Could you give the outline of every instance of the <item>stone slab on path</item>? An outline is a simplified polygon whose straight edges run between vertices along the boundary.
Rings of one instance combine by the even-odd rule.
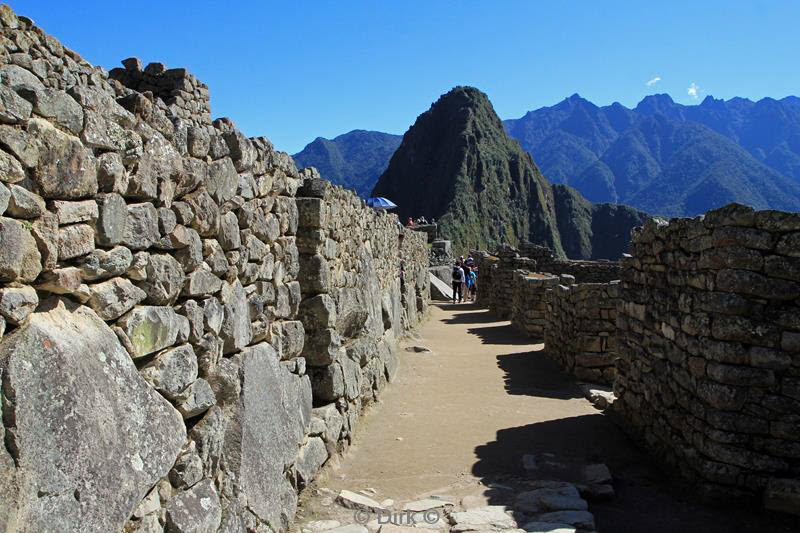
[[[432,273],[429,272],[431,298],[437,300],[447,300],[452,301],[453,297],[453,293],[452,286],[440,279]]]

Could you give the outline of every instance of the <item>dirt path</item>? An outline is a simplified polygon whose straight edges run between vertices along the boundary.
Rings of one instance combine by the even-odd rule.
[[[487,490],[487,485],[524,475],[578,481],[584,464],[606,462],[615,478],[616,497],[606,503],[590,503],[599,531],[660,532],[794,531],[790,523],[757,516],[750,511],[709,509],[696,504],[688,491],[668,480],[639,452],[613,423],[584,399],[574,381],[556,368],[543,352],[543,344],[535,344],[485,310],[468,304],[432,306],[431,318],[420,332],[421,340],[406,344],[421,344],[435,353],[405,353],[396,381],[384,391],[380,403],[365,414],[354,443],[338,468],[330,469],[317,484],[333,491],[375,489],[375,499],[390,498],[398,503],[433,495],[447,496],[457,502],[468,495],[491,504],[505,503],[497,490]],[[534,473],[523,468],[523,455],[534,455],[539,466]],[[541,460],[549,456],[555,464],[551,470]]]

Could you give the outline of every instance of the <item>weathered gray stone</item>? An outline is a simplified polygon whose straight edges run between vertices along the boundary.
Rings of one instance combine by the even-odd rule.
[[[196,230],[187,227],[186,232],[186,246],[181,248],[175,252],[174,256],[183,267],[185,272],[191,272],[203,263],[203,250],[202,241]]]
[[[119,319],[117,323],[130,340],[133,351],[130,355],[135,358],[141,357],[173,345],[176,341],[181,324],[180,318],[171,307],[161,306],[143,306],[135,308]]]
[[[191,297],[214,294],[222,288],[223,281],[207,269],[202,266],[189,274],[183,287],[183,295]]]
[[[131,266],[133,259],[133,255],[130,250],[122,246],[118,246],[108,251],[98,249],[94,250],[83,258],[80,265],[81,274],[84,280],[93,281],[121,275],[125,273]]]
[[[129,143],[131,132],[124,130],[122,127],[99,112],[90,110],[86,110],[84,117],[84,127],[81,133],[81,139],[87,147],[103,150],[111,150],[120,151],[126,149]]]
[[[256,161],[258,155],[255,147],[252,142],[239,131],[234,129],[234,130],[224,133],[223,137],[228,147],[232,159],[235,163],[235,170],[239,172],[244,172],[250,169]]]
[[[27,132],[36,137],[39,143],[39,155],[33,178],[39,186],[42,195],[49,199],[78,199],[92,196],[98,192],[97,172],[95,160],[90,151],[84,147],[77,138],[60,132],[46,121],[39,119],[30,119]]]
[[[38,282],[36,286],[37,290],[59,294],[72,294],[77,296],[86,290],[88,294],[88,286],[84,285],[80,269],[73,267],[64,267],[45,272],[38,278]]]
[[[505,506],[484,506],[461,512],[454,512],[449,515],[449,519],[452,525],[451,530],[457,532],[481,530],[508,529],[515,528],[517,524],[513,518],[507,514]]]
[[[297,357],[302,353],[304,346],[304,339],[305,333],[302,321],[284,321],[272,326],[278,338],[277,343],[279,356],[281,360],[291,359]]]
[[[19,287],[7,287],[0,290],[0,313],[10,324],[17,325],[23,322],[36,308],[39,302],[36,290],[29,286]]]
[[[225,308],[221,302],[215,297],[204,299],[203,303],[204,327],[215,334],[219,334],[225,315]]]
[[[221,522],[222,510],[217,492],[211,480],[205,480],[198,483],[190,489],[179,494],[170,501],[167,507],[166,518],[166,533],[215,533]]]
[[[127,205],[128,215],[123,234],[123,244],[133,250],[143,250],[148,248],[158,241],[160,235],[158,229],[158,212],[152,203],[147,202],[145,203]]]
[[[322,420],[325,426],[325,430],[322,434],[322,438],[326,442],[334,444],[338,441],[343,427],[344,421],[341,415],[337,409],[334,403],[333,403],[313,409],[312,414]]]
[[[169,473],[169,479],[172,486],[178,489],[186,489],[193,486],[202,479],[204,471],[202,460],[196,450],[196,443],[193,441],[189,441],[189,446],[181,453],[172,469]]]
[[[44,200],[39,196],[18,185],[10,185],[9,190],[10,194],[6,214],[16,218],[27,219],[32,219],[40,217],[46,210],[46,206]]]
[[[158,305],[164,305],[174,303],[183,287],[185,276],[182,267],[178,261],[168,254],[151,254],[146,269],[146,280],[140,282],[139,286],[147,295],[147,303]]]
[[[175,400],[177,404],[177,408],[185,420],[201,414],[216,404],[216,398],[213,391],[208,382],[204,378],[199,378],[176,396]]]
[[[319,368],[315,368],[312,375],[314,395],[316,399],[323,401],[334,401],[342,397],[345,392],[345,387],[344,378],[341,365],[337,363],[335,363]]]
[[[373,499],[367,496],[347,490],[341,490],[337,495],[336,502],[340,505],[349,509],[364,511],[374,513],[385,511],[386,509]]]
[[[80,105],[64,91],[50,88],[32,88],[27,87],[18,89],[18,94],[30,102],[33,107],[33,112],[42,117],[50,119],[58,125],[68,130],[75,135],[80,134],[83,128],[84,118],[84,112]]]
[[[219,242],[223,249],[227,251],[229,250],[238,249],[241,245],[240,235],[238,221],[236,216],[233,212],[229,212],[224,215],[221,218],[219,234]]]
[[[210,145],[210,136],[204,127],[194,126],[188,129],[187,142],[187,147],[190,155],[197,158],[204,158],[208,153]]]
[[[108,326],[86,307],[67,307],[60,301],[49,311],[36,313],[12,335],[5,337],[0,345],[0,367],[7,398],[15,399],[6,406],[15,423],[14,442],[16,469],[0,469],[0,485],[11,488],[12,497],[0,503],[10,524],[21,519],[29,531],[121,531],[124,523],[146,493],[172,466],[186,435],[180,415],[139,377],[128,355]]]
[[[123,194],[128,190],[129,178],[125,170],[121,156],[118,153],[112,152],[101,154],[97,159],[98,188],[101,192]]]
[[[64,260],[79,257],[87,254],[93,251],[95,244],[95,234],[93,229],[90,225],[84,224],[77,224],[63,227],[58,230],[58,258]]]
[[[25,172],[21,165],[16,159],[5,152],[0,150],[0,181],[11,184],[21,182],[25,177]]]
[[[236,358],[241,359],[241,393],[229,422],[225,440],[225,454],[226,466],[234,475],[235,492],[249,501],[251,510],[262,520],[271,523],[276,530],[286,528],[294,513],[297,500],[295,491],[284,475],[285,469],[293,462],[303,438],[305,425],[310,421],[311,401],[309,380],[291,374],[279,364],[277,356],[268,344],[261,343],[243,350]]]
[[[145,299],[146,293],[131,283],[128,279],[118,277],[110,280],[89,286],[91,295],[87,304],[104,320],[115,320]]]
[[[98,216],[98,208],[96,200],[72,201],[60,201],[56,200],[51,202],[51,209],[57,217],[59,225],[63,225],[96,220]]]
[[[185,196],[184,200],[189,204],[195,215],[192,221],[192,227],[203,237],[216,237],[219,231],[220,217],[219,208],[210,195],[204,189]]]
[[[0,281],[12,281],[29,282],[35,280],[41,271],[41,255],[38,249],[37,244],[30,232],[23,223],[10,218],[0,217]]]
[[[99,194],[96,199],[96,212],[95,235],[97,244],[107,246],[112,246],[121,243],[125,237],[128,217],[128,208],[122,196],[116,193]]]
[[[158,197],[159,180],[174,183],[183,169],[182,159],[176,149],[163,136],[156,134],[145,143],[141,157],[139,158],[136,172],[131,175],[125,196],[143,200],[152,200]]]
[[[300,482],[306,485],[312,481],[319,470],[328,458],[327,450],[322,439],[317,437],[313,437],[308,439],[305,445],[301,448],[295,463],[295,468]]]
[[[25,168],[34,168],[39,164],[40,154],[37,141],[36,136],[23,130],[7,126],[0,126],[0,146],[9,153],[13,155]],[[25,176],[23,172],[22,177],[15,181],[9,181],[7,177],[6,182],[14,182],[21,181]],[[15,166],[21,168],[18,163],[17,165],[12,165],[11,169],[14,170]],[[14,176],[18,178],[19,174],[15,172]],[[7,166],[5,162],[3,166]]]
[[[239,177],[233,164],[230,158],[226,157],[213,162],[208,167],[208,176],[205,183],[208,194],[220,205],[229,200],[236,194],[236,190],[239,182]]]
[[[39,78],[31,72],[19,66],[10,64],[0,67],[0,84],[7,86],[17,91],[24,88],[37,89],[43,90],[44,86]]]
[[[175,398],[197,379],[198,371],[198,365],[196,356],[190,344],[185,344],[175,348],[169,349],[162,352],[140,370],[141,376],[157,390],[171,399]]]
[[[32,109],[32,105],[26,100],[20,96],[12,89],[4,85],[0,85],[0,123],[9,124],[16,124],[26,120],[30,117]]]
[[[238,279],[233,283],[224,283],[221,290],[220,299],[224,309],[224,318],[220,330],[220,335],[224,342],[224,352],[229,353],[240,350],[250,342],[251,336],[251,329],[248,308],[247,295]]]
[[[323,366],[328,365],[340,358],[342,345],[342,340],[337,330],[330,328],[318,332],[306,339],[304,345],[302,354],[311,366]]]
[[[131,280],[140,281],[146,280],[147,276],[146,268],[149,262],[150,253],[144,251],[140,251],[133,254],[131,263],[129,268],[126,272],[126,274]]]

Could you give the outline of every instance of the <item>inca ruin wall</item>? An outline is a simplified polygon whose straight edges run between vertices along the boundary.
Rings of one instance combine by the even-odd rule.
[[[751,209],[735,205],[708,213],[704,218],[670,220],[668,224],[649,223],[634,233],[630,258],[624,258],[618,324],[618,352],[621,358],[615,390],[619,398],[614,406],[650,449],[688,476],[694,477],[705,494],[722,497],[758,495],[771,479],[800,477],[800,215]]]
[[[587,279],[597,279],[616,270],[622,280],[605,283],[576,283],[572,275],[547,275],[552,264],[537,246],[527,261],[536,265],[537,274],[514,268],[525,261],[502,249],[498,257],[480,253],[479,299],[492,310],[509,311],[512,324],[532,337],[544,337],[545,353],[580,380],[613,385],[617,398],[612,411],[621,418],[624,427],[644,443],[649,450],[685,476],[695,480],[702,493],[713,499],[760,499],[766,488],[769,494],[786,490],[786,480],[800,480],[800,214],[756,210],[733,204],[693,219],[652,220],[634,232],[630,254],[617,266],[607,264],[593,270],[587,262],[568,271],[592,269]],[[507,291],[502,288],[510,277],[515,289]],[[771,507],[786,508],[787,503],[772,503]]]
[[[404,331],[417,325],[426,312],[429,299],[427,272],[428,253],[426,234],[405,229],[398,224],[396,216],[365,208],[363,200],[352,192],[333,186],[324,179],[314,178],[306,181],[299,191],[297,201],[301,232],[298,242],[300,254],[300,279],[303,297],[300,312],[303,323],[307,325],[303,355],[311,378],[314,402],[321,420],[342,418],[342,431],[337,435],[323,434],[326,444],[340,449],[349,442],[363,406],[372,402],[397,369],[396,343]]]
[[[377,214],[340,189],[320,189],[314,171],[298,172],[291,158],[262,138],[247,139],[228,119],[211,120],[207,88],[183,70],[129,60],[109,74],[90,65],[7,7],[0,8],[0,380],[3,386],[0,461],[0,530],[46,531],[284,531],[294,514],[299,490],[313,478],[326,459],[348,444],[362,404],[371,401],[397,366],[393,343],[424,316],[428,296],[427,279],[418,273],[427,260],[426,236],[399,229],[395,217]],[[321,223],[312,219],[308,198],[329,215]],[[323,337],[337,340],[323,347]]]

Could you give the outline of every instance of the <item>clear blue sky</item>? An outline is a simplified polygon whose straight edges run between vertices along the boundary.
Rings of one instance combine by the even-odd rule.
[[[800,3],[793,0],[644,2],[608,0],[527,0],[445,1],[434,0],[304,1],[121,1],[11,0],[7,3],[92,63],[110,69],[131,55],[145,62],[160,61],[171,67],[186,67],[211,88],[213,117],[230,116],[247,135],[267,135],[278,149],[293,153],[318,136],[330,138],[356,128],[401,133],[439,96],[455,85],[474,85],[488,94],[501,118],[517,118],[529,110],[553,104],[576,92],[602,106],[617,101],[631,107],[647,94],[666,91],[678,102],[692,103],[710,94],[716,97],[779,97],[799,93]],[[698,87],[696,100],[687,91],[694,84]]]

